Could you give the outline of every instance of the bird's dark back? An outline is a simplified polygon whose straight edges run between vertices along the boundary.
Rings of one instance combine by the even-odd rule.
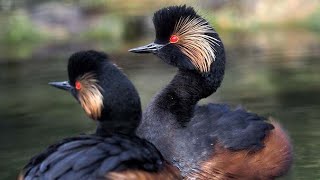
[[[162,170],[164,167],[164,161],[161,155],[156,148],[145,140],[135,137],[117,134],[107,137],[92,135],[83,135],[65,139],[49,147],[42,153],[32,158],[28,164],[24,167],[24,174],[25,180],[34,179],[104,179],[109,172],[118,172],[128,170],[140,170],[155,173]]]

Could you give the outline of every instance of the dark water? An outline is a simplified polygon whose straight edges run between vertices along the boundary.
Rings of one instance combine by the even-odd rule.
[[[222,86],[217,93],[202,102],[221,102],[230,104],[235,106],[241,104],[252,111],[267,116],[272,116],[278,119],[288,131],[294,144],[295,160],[293,168],[286,179],[320,179],[320,110],[320,49],[319,36],[306,34],[299,40],[300,33],[281,33],[289,36],[288,41],[284,40],[275,44],[273,38],[277,40],[277,36],[268,33],[251,38],[240,34],[226,34],[221,37],[226,40],[228,59],[226,75]],[[19,170],[32,155],[40,151],[50,144],[64,137],[76,135],[82,132],[91,132],[96,124],[87,118],[81,108],[70,95],[47,85],[48,81],[61,80],[66,80],[66,61],[71,52],[58,54],[54,53],[23,59],[8,59],[2,58],[0,62],[0,110],[0,179],[13,179]],[[124,52],[111,55],[115,61],[124,71],[134,83],[140,93],[144,108],[153,95],[169,82],[175,72],[174,68],[167,65],[151,55],[140,56]],[[279,37],[283,37],[279,31]]]

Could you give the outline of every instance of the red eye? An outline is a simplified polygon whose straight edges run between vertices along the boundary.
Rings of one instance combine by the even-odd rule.
[[[76,81],[75,84],[75,88],[78,90],[82,89],[81,88],[81,83],[78,81]]]
[[[172,35],[170,38],[170,43],[177,43],[179,41],[179,37],[176,35]]]

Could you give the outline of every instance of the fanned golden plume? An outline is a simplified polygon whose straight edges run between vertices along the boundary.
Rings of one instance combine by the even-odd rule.
[[[189,57],[192,63],[198,70],[202,72],[206,72],[210,71],[210,67],[211,63],[215,60],[215,55],[213,46],[218,45],[219,40],[206,34],[208,33],[216,33],[205,20],[198,18],[192,18],[188,17],[179,19],[179,20],[175,26],[173,34],[178,36],[179,40],[176,44],[183,53]]]
[[[101,116],[101,112],[103,107],[103,96],[100,92],[104,90],[97,84],[99,82],[98,81],[93,73],[87,73],[82,76],[77,79],[77,80],[81,85],[81,89],[79,90],[78,97],[79,100],[81,105],[89,117],[93,118],[92,119],[96,120]]]
[[[111,172],[106,174],[105,177],[106,179],[115,180],[178,180],[182,179],[180,172],[177,168],[171,165],[165,164],[165,166],[160,171],[156,172],[151,172],[139,170],[134,169],[130,170],[115,172]]]

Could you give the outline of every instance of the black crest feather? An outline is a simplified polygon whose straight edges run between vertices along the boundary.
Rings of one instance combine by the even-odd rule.
[[[102,52],[94,51],[95,50],[91,50],[87,51],[82,51],[75,53],[69,58],[68,67],[68,72],[70,83],[70,84],[74,84],[77,77],[84,75],[86,73],[90,72],[94,72],[100,69],[101,65],[107,61],[108,59],[108,55]]]
[[[154,13],[153,20],[156,32],[156,41],[160,41],[155,43],[166,43],[173,32],[176,24],[179,20],[181,18],[187,17],[192,18],[201,18],[192,7],[188,7],[185,5],[181,5],[183,6],[172,6],[161,9]]]

